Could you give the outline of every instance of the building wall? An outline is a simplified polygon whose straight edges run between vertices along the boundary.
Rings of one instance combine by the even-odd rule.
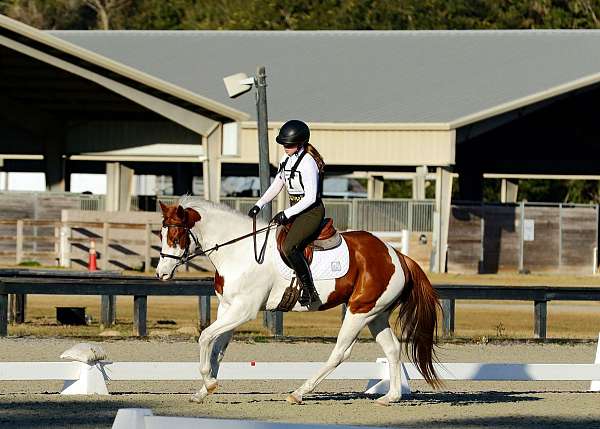
[[[338,165],[409,166],[429,165],[440,166],[453,165],[455,158],[454,148],[455,136],[454,130],[412,130],[386,129],[382,126],[361,128],[357,125],[336,128],[330,125],[311,124],[311,141],[329,163]],[[246,123],[241,126],[239,134],[239,156],[227,160],[227,162],[258,163],[257,130],[254,124]],[[271,163],[276,165],[284,152],[275,140],[279,125],[269,129]]]

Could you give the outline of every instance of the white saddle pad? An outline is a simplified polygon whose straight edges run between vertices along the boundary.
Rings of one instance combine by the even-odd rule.
[[[349,266],[349,252],[347,244],[342,236],[342,241],[339,246],[333,249],[322,251],[314,251],[313,258],[310,268],[314,281],[321,280],[336,279],[344,276],[348,272]],[[277,251],[276,265],[281,276],[290,281],[295,275],[293,270],[287,266]]]

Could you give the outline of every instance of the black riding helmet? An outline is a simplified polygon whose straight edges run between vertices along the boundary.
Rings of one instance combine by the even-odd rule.
[[[310,136],[310,132],[309,128],[305,122],[298,120],[289,120],[280,128],[278,136],[276,137],[276,141],[280,144],[284,145],[297,144],[302,144],[308,142]]]

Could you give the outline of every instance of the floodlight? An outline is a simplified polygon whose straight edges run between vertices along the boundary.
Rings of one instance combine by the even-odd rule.
[[[254,77],[249,77],[244,73],[236,73],[238,74],[231,75],[224,78],[223,79],[227,92],[230,98],[234,98],[249,91],[252,87],[255,81]]]

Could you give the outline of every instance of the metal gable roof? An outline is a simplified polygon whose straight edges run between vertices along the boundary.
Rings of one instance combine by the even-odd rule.
[[[254,75],[257,65],[267,66],[267,75],[270,119],[276,121],[298,118],[313,122],[439,124],[461,125],[564,92],[600,81],[600,31],[552,30],[504,31],[311,31],[305,32],[225,31],[51,31],[53,35],[206,97],[255,116],[254,98],[248,94],[232,101],[227,98],[221,77],[241,71]]]

